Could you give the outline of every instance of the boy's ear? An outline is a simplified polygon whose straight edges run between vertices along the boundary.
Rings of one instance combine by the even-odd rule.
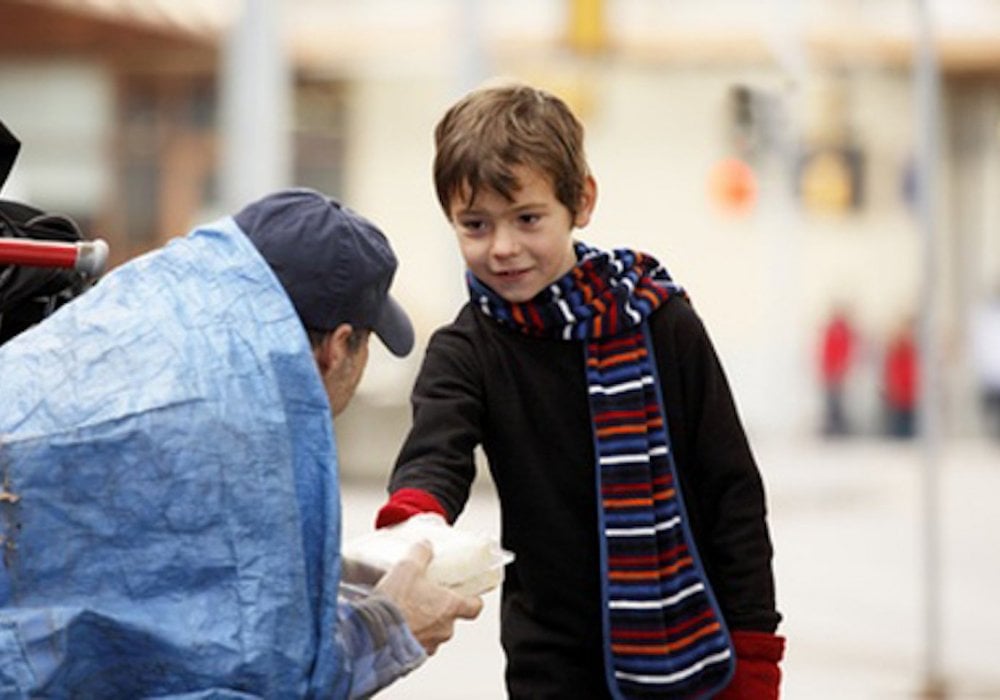
[[[573,223],[575,227],[580,228],[585,227],[589,222],[596,204],[597,192],[597,186],[596,181],[593,176],[588,175],[585,181],[581,192],[580,199],[576,212]]]

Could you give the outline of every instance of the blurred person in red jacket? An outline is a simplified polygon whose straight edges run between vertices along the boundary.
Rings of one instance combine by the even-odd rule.
[[[834,308],[823,330],[820,351],[820,372],[824,397],[824,415],[822,431],[825,436],[842,436],[851,433],[851,428],[846,414],[845,397],[847,380],[855,353],[856,336],[847,307],[840,305]]]
[[[886,422],[886,431],[889,436],[899,438],[908,438],[914,436],[916,431],[916,422],[915,418],[918,387],[918,356],[914,333],[914,324],[912,318],[907,318],[895,331],[890,340],[886,351],[883,368],[883,398]]]

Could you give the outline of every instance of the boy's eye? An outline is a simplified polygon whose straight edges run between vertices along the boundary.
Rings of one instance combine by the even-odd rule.
[[[481,219],[465,219],[459,221],[459,226],[468,233],[477,233],[486,229],[486,222]]]
[[[518,219],[522,224],[531,225],[536,224],[541,219],[541,215],[536,213],[531,212],[527,212],[519,215]]]

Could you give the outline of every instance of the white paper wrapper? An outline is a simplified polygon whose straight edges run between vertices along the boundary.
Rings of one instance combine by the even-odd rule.
[[[414,516],[397,525],[379,529],[353,539],[344,544],[342,551],[344,557],[384,571],[405,556],[411,545],[421,540],[428,540],[433,547],[434,555],[428,567],[427,575],[432,581],[466,595],[478,595],[489,591],[499,585],[503,577],[503,567],[513,559],[513,554],[501,548],[496,541],[487,535],[460,530],[448,525],[439,515],[427,513]]]

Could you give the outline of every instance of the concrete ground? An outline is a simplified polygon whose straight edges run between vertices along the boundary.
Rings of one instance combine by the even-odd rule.
[[[921,698],[928,684],[927,660],[938,668],[948,698],[1000,698],[1000,446],[975,441],[942,445],[932,502],[939,515],[927,509],[926,462],[919,444],[865,440],[792,444],[761,441],[754,444],[768,490],[779,606],[785,618],[779,631],[788,638],[782,697],[796,700]],[[481,618],[459,624],[455,637],[422,667],[379,694],[382,699],[487,700],[504,698],[502,654],[498,642],[498,591],[487,594]],[[349,477],[344,486],[344,537],[365,533],[384,494],[381,482]],[[497,534],[497,508],[487,482],[476,490],[458,526]],[[928,589],[928,533],[940,542],[935,596]],[[933,645],[928,645],[928,629],[936,629]]]

